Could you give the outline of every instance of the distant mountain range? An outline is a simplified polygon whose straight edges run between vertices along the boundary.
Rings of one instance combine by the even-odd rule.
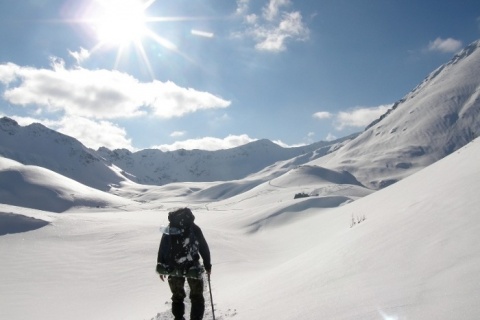
[[[363,185],[373,189],[383,188],[427,166],[460,148],[480,135],[480,41],[476,41],[463,50],[450,61],[433,72],[418,86],[397,103],[384,115],[367,127],[364,132],[330,142],[318,142],[307,146],[292,148],[283,148],[268,140],[259,140],[236,148],[214,151],[192,150],[179,150],[168,152],[152,149],[131,152],[125,149],[113,150],[102,148],[96,151],[88,148],[75,139],[47,128],[39,123],[23,127],[10,118],[0,118],[0,156],[10,159],[22,164],[43,167],[95,189],[105,191],[120,187],[123,181],[160,186],[175,182],[205,182],[253,179],[258,176],[275,178],[299,166],[306,165],[312,168],[322,167],[338,171],[346,171],[357,179]]]
[[[259,140],[239,147],[223,150],[214,151],[194,150],[179,150],[167,152],[163,152],[157,149],[149,149],[133,152],[125,149],[111,150],[103,147],[96,151],[88,148],[75,139],[57,132],[37,123],[23,127],[9,117],[0,118],[0,155],[26,165],[31,165],[43,167],[91,187],[105,191],[109,190],[111,186],[118,186],[120,182],[129,180],[136,183],[154,185],[163,185],[174,182],[200,182],[237,180],[259,171],[279,161],[285,160],[316,151],[323,155],[339,144],[355,137],[354,135],[330,142],[319,142],[305,146],[293,148],[284,148],[268,140]]]

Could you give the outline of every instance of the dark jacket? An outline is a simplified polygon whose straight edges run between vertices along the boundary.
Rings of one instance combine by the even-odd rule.
[[[199,243],[199,247],[198,249],[204,265],[206,271],[210,272],[212,267],[211,263],[209,246],[208,245],[199,226],[193,223],[192,228],[196,239]],[[160,263],[166,265],[168,265],[170,261],[169,253],[170,247],[170,235],[166,234],[163,234],[161,240],[158,253],[157,260],[157,264]],[[199,262],[199,257],[195,257],[197,262]]]

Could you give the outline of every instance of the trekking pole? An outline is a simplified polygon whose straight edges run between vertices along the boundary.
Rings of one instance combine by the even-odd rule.
[[[211,303],[212,311],[213,320],[215,320],[214,306],[213,301],[211,286],[210,279],[210,275],[209,273],[207,274],[209,290]]]

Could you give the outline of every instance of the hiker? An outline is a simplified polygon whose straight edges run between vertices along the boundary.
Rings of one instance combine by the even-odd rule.
[[[202,320],[205,308],[205,300],[203,294],[204,283],[203,278],[204,270],[210,276],[212,266],[211,265],[209,248],[201,230],[194,222],[195,217],[189,208],[183,208],[169,213],[168,217],[169,221],[169,225],[162,236],[158,253],[156,270],[163,282],[168,274],[168,281],[170,289],[172,293],[172,312],[175,320],[184,320],[184,315],[185,311],[184,300],[186,296],[184,286],[186,278],[190,289],[191,311],[190,320]],[[204,266],[201,265],[199,261],[200,255],[202,259]]]

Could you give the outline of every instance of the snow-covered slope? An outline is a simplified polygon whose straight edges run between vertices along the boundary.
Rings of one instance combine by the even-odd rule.
[[[480,140],[477,139],[459,151],[390,187],[338,208],[324,209],[305,207],[289,213],[291,219],[283,223],[269,224],[271,226],[241,240],[247,244],[230,247],[220,245],[219,259],[227,265],[218,265],[216,276],[220,278],[215,288],[221,293],[217,299],[218,306],[236,308],[236,319],[423,319],[476,319],[480,311],[478,286],[480,266],[480,252],[476,249],[480,233],[479,199],[477,193],[480,187],[480,165]],[[240,205],[230,208],[229,217],[242,216],[253,209]],[[224,257],[229,250],[244,253],[244,262],[227,262],[230,257]],[[237,227],[250,225],[264,218],[251,213],[249,221],[239,221]],[[358,223],[351,227],[352,215]],[[223,209],[218,202],[216,209]],[[356,218],[365,216],[365,220]]]
[[[336,207],[314,207],[308,201],[325,199],[320,196],[293,200],[289,189],[277,188],[274,197],[259,192],[249,201],[196,202],[190,204],[210,245],[213,261],[212,287],[217,319],[307,319],[476,319],[480,312],[478,283],[480,279],[480,254],[477,248],[480,233],[479,198],[477,194],[480,187],[480,139],[396,184],[355,201]],[[29,216],[49,223],[31,232],[7,234],[0,237],[0,255],[5,258],[0,265],[0,319],[28,319],[44,320],[125,319],[172,319],[170,311],[170,292],[166,283],[162,283],[153,271],[160,237],[158,226],[167,221],[167,213],[171,208],[182,206],[190,200],[188,196],[170,202],[159,210],[147,202],[129,208],[130,212],[78,211],[57,215],[10,206],[0,205],[0,216],[21,216],[16,223]],[[207,303],[205,320],[211,318],[210,307]],[[358,222],[351,227],[352,216]]]
[[[87,148],[75,139],[49,129],[40,124],[34,124],[24,127],[19,126],[14,120],[5,117],[0,120],[0,156],[6,157],[27,165],[33,165],[46,168],[84,184],[107,192],[111,187],[130,180],[140,184],[155,185],[163,185],[175,182],[204,182],[236,180],[244,178],[278,162],[294,158],[306,154],[311,154],[310,160],[304,157],[297,158],[297,165],[326,154],[335,146],[356,136],[356,134],[329,142],[319,142],[306,146],[291,148],[284,148],[268,140],[259,140],[236,148],[215,151],[193,150],[181,150],[165,152],[155,149],[149,149],[133,152],[124,149],[114,150],[103,148],[96,151]]]
[[[466,47],[449,62],[433,72],[416,88],[395,105],[388,113],[370,125],[368,129],[355,139],[333,154],[312,162],[312,164],[348,171],[368,187],[382,188],[407,176],[433,163],[468,143],[480,135],[480,40]]]
[[[130,200],[118,197],[86,186],[47,169],[36,166],[28,166],[0,156],[0,203],[13,205],[55,212],[62,212],[76,206],[120,208],[132,203]]]
[[[174,182],[204,182],[237,180],[259,171],[277,162],[286,160],[309,153],[316,152],[316,158],[325,155],[331,147],[356,136],[356,134],[335,141],[327,142],[318,142],[307,146],[291,148],[284,148],[266,139],[255,141],[242,146],[224,150],[211,151],[199,150],[178,150],[170,152],[164,152],[154,149],[143,150],[133,153],[127,150],[116,150],[112,151],[105,148],[98,149],[99,155],[128,173],[130,179],[140,184],[163,185]]]
[[[42,167],[58,173],[64,176],[91,187],[101,190],[108,190],[111,185],[117,185],[122,181],[127,180],[115,170],[107,165],[96,155],[94,151],[87,148],[75,139],[51,130],[40,124],[34,124],[24,127],[18,125],[18,123],[11,119],[4,117],[0,119],[0,155],[26,165],[32,165]]]
[[[49,159],[44,152],[52,150],[51,138],[44,149],[27,143],[35,152],[30,155],[23,144],[27,139],[56,135],[35,125],[23,133],[15,123],[1,119],[1,150],[10,156],[0,159],[0,257],[0,319],[71,320],[98,319],[171,319],[169,286],[160,281],[154,270],[160,234],[157,227],[168,222],[167,213],[175,208],[187,206],[192,208],[210,246],[213,262],[212,286],[217,319],[288,319],[477,319],[480,312],[480,252],[477,247],[480,239],[480,196],[480,138],[474,139],[478,134],[480,43],[476,42],[428,77],[425,81],[356,139],[339,146],[328,146],[271,164],[243,179],[223,181],[173,183],[161,186],[143,185],[120,179],[110,191],[126,198],[138,200],[130,202],[92,189],[45,169],[12,161],[17,157],[39,164]],[[72,158],[61,148],[57,158],[81,173],[89,157]],[[48,212],[26,208],[36,205],[44,200]],[[375,192],[363,185],[381,187],[400,179],[397,183]],[[266,145],[261,155],[277,154]],[[298,192],[309,194],[306,198],[293,199]],[[50,211],[69,209],[59,216]],[[196,151],[180,156],[196,158]],[[240,167],[245,161],[231,160]],[[195,160],[187,160],[188,167],[195,164]],[[208,304],[206,319],[212,316]],[[254,147],[249,154],[256,154],[259,149]],[[99,158],[92,163],[105,163]]]

